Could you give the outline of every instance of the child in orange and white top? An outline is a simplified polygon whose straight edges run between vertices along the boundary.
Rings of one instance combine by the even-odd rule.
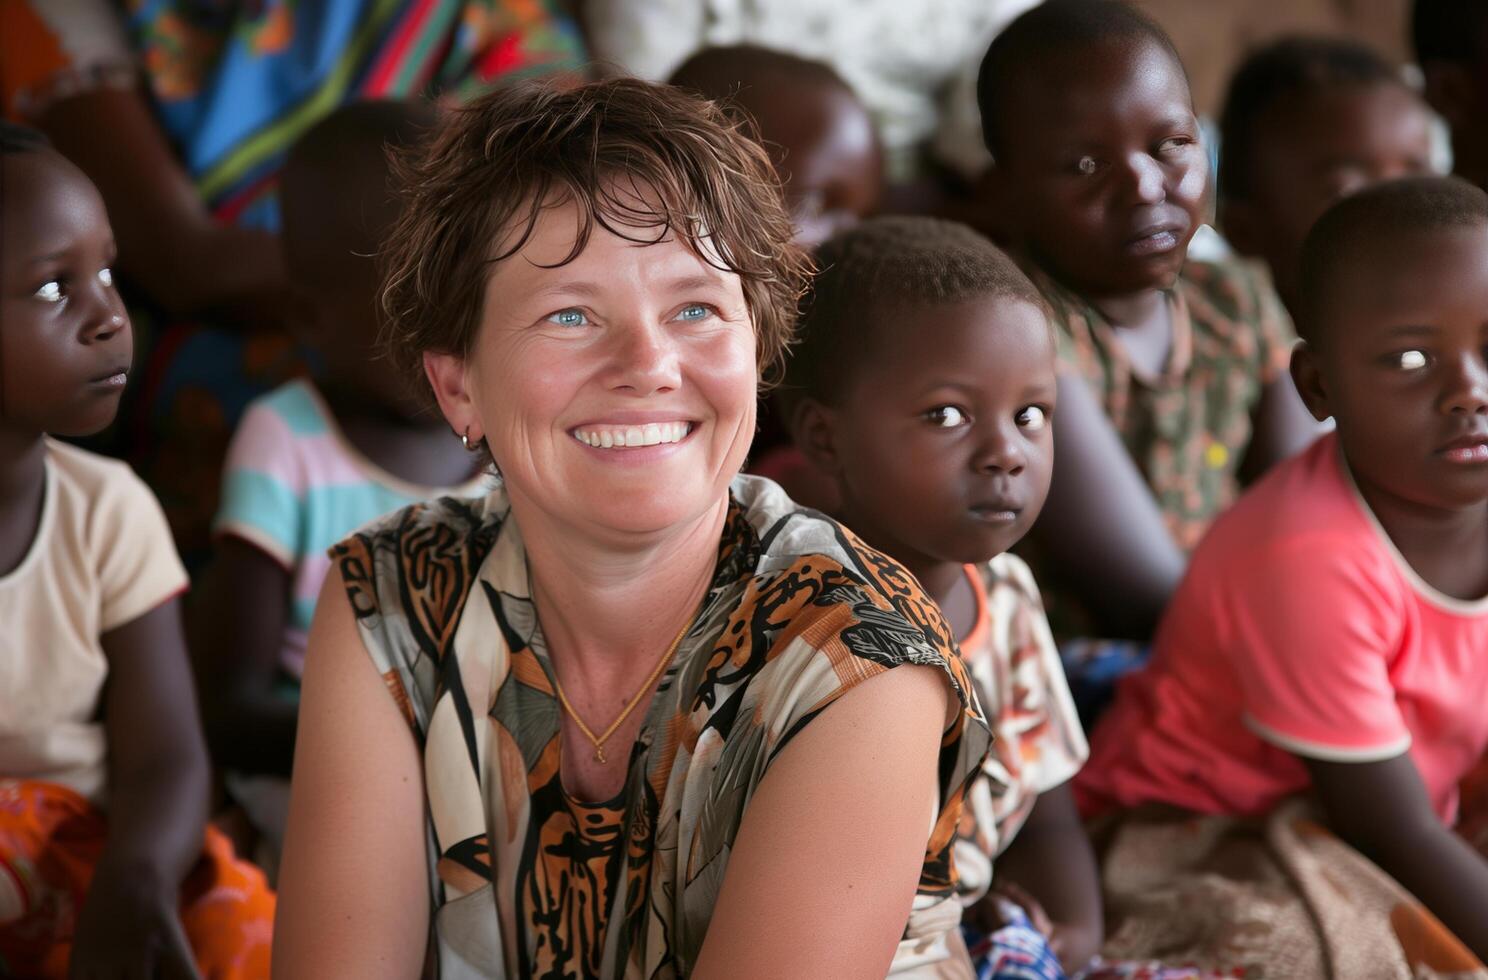
[[[1007,256],[966,226],[925,218],[876,218],[828,240],[819,253],[821,271],[803,304],[800,338],[788,368],[786,396],[794,438],[809,459],[836,480],[843,503],[837,516],[865,540],[907,567],[942,608],[972,675],[995,741],[971,789],[955,863],[976,973],[985,977],[1016,961],[1024,976],[1059,976],[1088,962],[1101,944],[1102,924],[1094,861],[1068,786],[1088,752],[1032,575],[1022,560],[1006,552],[1036,519],[1049,487],[1056,380],[1054,339],[1044,305],[1032,284]],[[1000,945],[1009,925],[1021,930],[1018,949]],[[1033,931],[1036,949],[1023,948]]]

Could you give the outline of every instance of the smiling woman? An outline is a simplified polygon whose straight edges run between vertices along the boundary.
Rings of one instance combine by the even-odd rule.
[[[307,657],[276,951],[277,976],[410,976],[432,959],[443,976],[866,976],[911,970],[966,977],[950,850],[966,784],[986,753],[989,738],[943,620],[909,574],[818,513],[799,509],[771,482],[738,475],[754,429],[756,389],[779,369],[807,269],[764,151],[710,104],[665,87],[621,79],[574,89],[513,88],[465,108],[403,173],[408,199],[386,256],[390,348],[469,446],[490,453],[502,485],[483,500],[444,500],[395,513],[337,546]]]

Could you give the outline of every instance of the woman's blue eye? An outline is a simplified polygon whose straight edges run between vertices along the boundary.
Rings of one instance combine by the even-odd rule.
[[[1043,408],[1035,405],[1030,405],[1022,409],[1015,418],[1016,423],[1022,428],[1034,431],[1042,430],[1047,424],[1047,414]]]
[[[687,321],[696,321],[704,319],[710,314],[710,308],[702,304],[690,304],[683,307],[678,314],[677,319]]]
[[[938,406],[926,412],[924,417],[934,426],[946,428],[953,428],[966,424],[967,416],[958,407],[947,405],[945,406]]]
[[[60,280],[52,280],[43,284],[36,290],[34,295],[45,302],[52,303],[61,302],[64,298],[63,286]]]
[[[1427,363],[1427,358],[1425,353],[1419,350],[1406,350],[1394,356],[1399,368],[1403,370],[1415,370],[1425,367]]]
[[[561,326],[574,327],[587,325],[589,321],[583,312],[577,309],[564,309],[549,315],[546,319]]]

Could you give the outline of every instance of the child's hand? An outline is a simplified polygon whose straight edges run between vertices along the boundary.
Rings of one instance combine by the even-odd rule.
[[[969,911],[969,918],[973,916],[972,924],[988,935],[1007,924],[1001,916],[996,899],[1000,897],[1022,908],[1028,919],[1029,925],[1046,937],[1053,938],[1054,928],[1052,921],[1040,903],[1024,889],[1010,881],[995,883],[988,895]]]
[[[158,887],[134,875],[98,868],[78,920],[69,970],[71,980],[156,980],[198,980],[199,975],[177,913],[174,889]]]

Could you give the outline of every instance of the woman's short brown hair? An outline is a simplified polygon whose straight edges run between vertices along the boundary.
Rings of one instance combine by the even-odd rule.
[[[396,165],[404,208],[385,245],[383,302],[388,353],[412,377],[422,378],[422,356],[426,350],[468,357],[479,329],[490,266],[517,253],[527,242],[545,205],[571,199],[580,211],[579,235],[567,262],[583,251],[595,222],[616,235],[647,244],[673,233],[705,261],[737,274],[754,321],[761,378],[767,382],[777,380],[793,331],[797,301],[810,273],[810,261],[797,245],[766,150],[715,105],[675,88],[622,78],[564,89],[531,82],[493,92],[460,109],[424,147]]]

